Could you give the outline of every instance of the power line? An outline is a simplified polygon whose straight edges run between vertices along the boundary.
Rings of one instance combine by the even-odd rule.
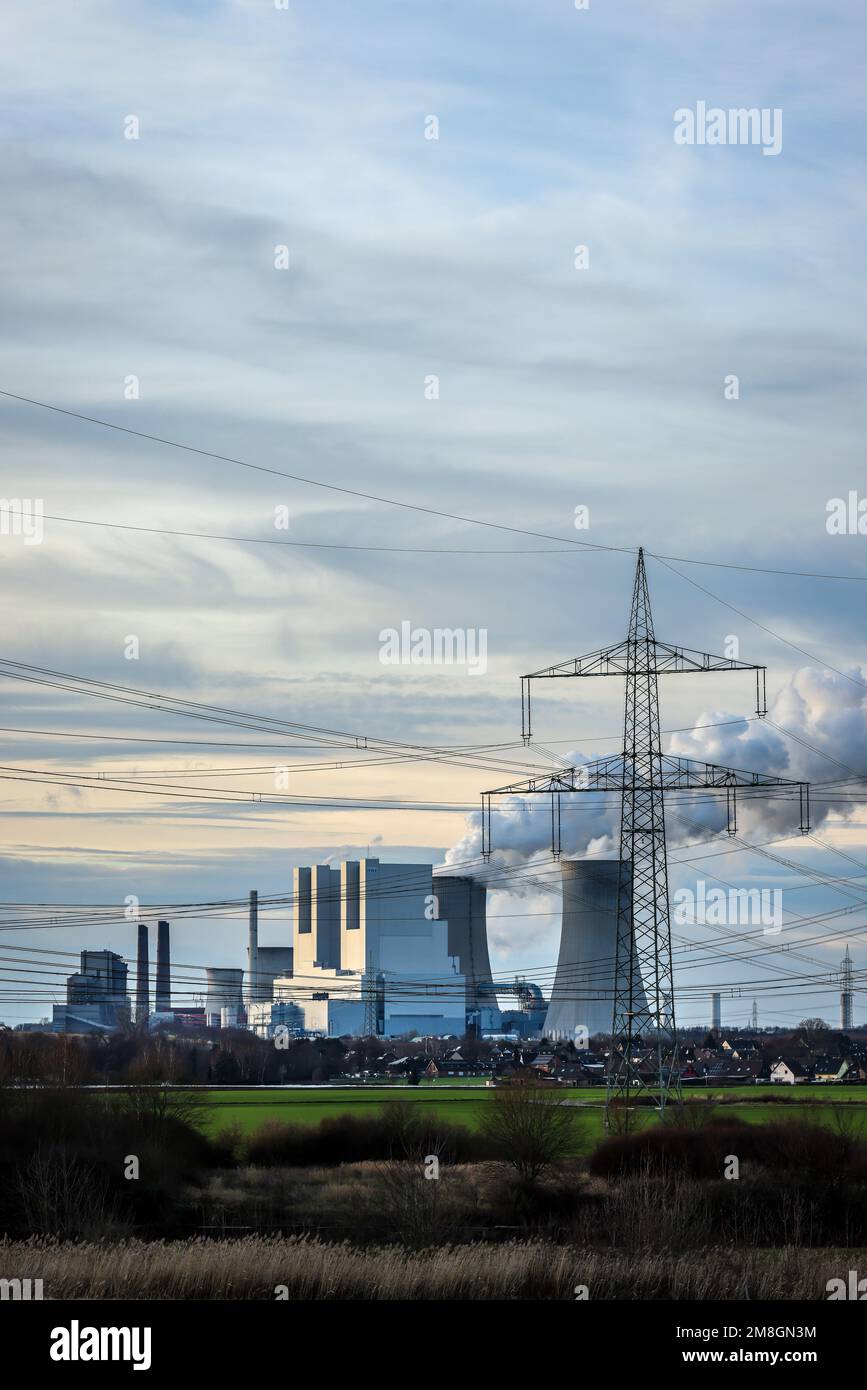
[[[655,555],[654,557],[673,573],[742,618],[751,623],[776,640],[821,666],[848,680],[863,689],[867,689],[867,683],[823,661],[812,653],[785,638],[780,634],[706,588],[691,577],[683,574],[672,565],[666,557]]]
[[[572,550],[636,554],[639,547],[606,545],[490,521],[343,486],[236,458],[136,429],[6,390],[0,389],[0,396],[103,428],[250,470],[284,478],[329,491],[410,511],[486,528],[553,541]],[[647,551],[659,559],[706,566],[772,574],[832,580],[867,582],[867,576],[830,574],[741,565],[732,563],[692,559],[680,556],[664,556]],[[147,529],[117,523],[97,522],[73,518],[54,518],[61,520],[128,529]],[[248,540],[253,538],[221,537],[214,539]],[[354,545],[327,548],[360,549]]]

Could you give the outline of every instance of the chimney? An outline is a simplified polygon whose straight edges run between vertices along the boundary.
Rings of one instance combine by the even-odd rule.
[[[155,990],[155,1008],[158,1013],[171,1011],[170,932],[170,925],[168,921],[157,921],[157,956]]]
[[[145,1023],[150,1012],[149,983],[148,932],[147,924],[139,922],[138,927],[136,993],[136,1011],[135,1018],[136,1024],[141,1025]]]
[[[248,977],[247,1000],[248,1004],[258,1001],[262,995],[258,975],[258,895],[257,890],[251,890],[249,896],[249,926],[248,949]]]

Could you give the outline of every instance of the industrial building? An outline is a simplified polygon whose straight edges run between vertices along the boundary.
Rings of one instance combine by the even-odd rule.
[[[329,1035],[372,1033],[380,1036],[465,1034],[469,1015],[497,1001],[485,998],[483,986],[492,987],[485,928],[484,889],[469,879],[434,877],[430,864],[387,864],[374,857],[342,862],[338,868],[321,865],[294,869],[293,975],[274,979],[274,998],[297,1003],[303,1011],[305,1031]]]
[[[255,1002],[247,1005],[248,1027],[258,1036],[264,1038],[274,1038],[281,1034],[290,1037],[298,1037],[305,1033],[305,1021],[303,1009],[297,1004],[289,1000],[277,1000]]]
[[[437,874],[433,882],[440,917],[447,921],[448,954],[460,962],[460,969],[465,981],[465,1002],[467,1027],[475,1027],[477,1033],[496,1031],[501,1027],[489,957],[486,914],[487,889],[484,883],[465,877]]]
[[[291,977],[294,972],[294,950],[292,946],[258,946],[258,892],[252,889],[249,896],[248,963],[245,990],[245,998],[248,1008],[255,1003],[266,1003],[272,1000],[274,980],[279,977]]]
[[[544,1028],[545,1035],[552,1040],[588,1041],[593,1035],[611,1033],[613,1019],[620,860],[588,860],[561,861],[562,905],[561,941],[555,980]],[[635,996],[635,1012],[643,1012],[646,1006],[643,987]],[[642,979],[637,967],[633,978]]]
[[[71,1032],[108,1032],[123,1026],[130,1021],[130,1001],[127,992],[127,964],[121,956],[109,950],[83,950],[80,959],[80,971],[67,977],[67,999],[65,1005],[54,1005],[52,1025],[56,1031]]]

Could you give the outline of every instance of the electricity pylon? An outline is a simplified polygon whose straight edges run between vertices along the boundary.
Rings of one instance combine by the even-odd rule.
[[[491,797],[547,793],[551,796],[552,852],[556,860],[561,854],[560,801],[564,793],[619,790],[621,794],[620,872],[618,898],[611,1055],[607,1073],[606,1126],[611,1126],[616,1108],[626,1128],[634,1105],[649,1106],[663,1116],[670,1097],[681,1098],[675,1018],[665,826],[665,797],[672,792],[701,790],[726,796],[728,834],[736,834],[736,791],[799,788],[801,833],[809,831],[809,790],[807,784],[673,756],[662,753],[659,721],[658,676],[667,674],[751,670],[756,672],[756,710],[760,717],[766,714],[766,667],[672,645],[655,639],[643,551],[639,548],[627,638],[616,645],[522,676],[522,731],[525,744],[530,742],[530,690],[532,679],[619,675],[626,677],[623,754],[537,776],[482,794],[482,855],[487,860],[491,853]]]

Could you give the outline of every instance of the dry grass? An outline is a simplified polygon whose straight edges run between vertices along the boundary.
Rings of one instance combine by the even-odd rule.
[[[503,1244],[479,1243],[414,1252],[396,1247],[362,1250],[347,1244],[326,1243],[314,1238],[253,1236],[227,1242],[196,1238],[181,1242],[153,1243],[131,1240],[114,1244],[64,1243],[40,1238],[18,1243],[0,1242],[0,1278],[43,1278],[46,1298],[95,1299],[243,1300],[274,1299],[277,1286],[286,1286],[290,1299],[365,1300],[460,1300],[574,1299],[576,1285],[587,1285],[591,1299],[731,1299],[824,1300],[827,1280],[867,1266],[867,1251],[784,1250],[739,1252],[727,1248],[682,1254],[651,1250],[629,1254],[577,1248],[543,1241],[513,1241]]]

